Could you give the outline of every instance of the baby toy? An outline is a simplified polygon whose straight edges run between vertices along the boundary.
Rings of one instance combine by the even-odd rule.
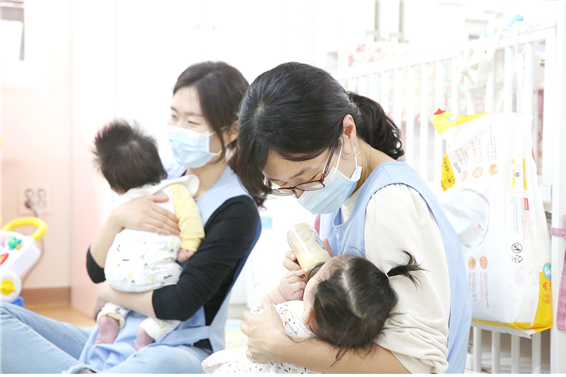
[[[32,217],[26,217],[13,220],[4,226],[0,232],[1,245],[0,252],[0,295],[1,301],[10,302],[16,300],[21,292],[22,286],[21,277],[39,260],[40,252],[37,243],[44,235],[47,230],[47,226],[42,220]],[[27,225],[31,225],[37,227],[37,231],[30,236],[26,236],[12,231],[13,229]]]

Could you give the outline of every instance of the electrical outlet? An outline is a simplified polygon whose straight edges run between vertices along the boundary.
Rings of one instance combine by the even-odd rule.
[[[22,215],[35,216],[34,211],[25,204],[27,204],[32,207],[37,211],[38,216],[46,215],[51,213],[51,203],[52,199],[51,194],[51,187],[49,182],[25,182],[19,184],[18,194],[19,193],[18,203],[19,213]]]

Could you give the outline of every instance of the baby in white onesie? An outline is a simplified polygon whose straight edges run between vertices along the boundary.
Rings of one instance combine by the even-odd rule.
[[[96,161],[100,170],[114,191],[119,194],[113,208],[133,199],[146,195],[160,194],[169,198],[167,202],[157,204],[175,214],[179,220],[180,236],[164,235],[143,231],[125,229],[117,234],[106,258],[104,271],[106,279],[112,288],[126,292],[144,292],[176,284],[182,271],[181,263],[186,262],[197,249],[204,235],[204,231],[199,210],[193,198],[198,188],[198,178],[192,175],[173,180],[164,179],[167,175],[162,165],[154,139],[142,133],[138,127],[133,127],[125,121],[116,120],[111,122],[98,132],[95,138],[95,149]],[[129,311],[128,309],[108,302],[97,316],[98,328],[97,344],[113,343]],[[170,320],[162,320],[148,317],[141,323],[134,349],[140,349],[153,342],[159,342],[179,325],[180,321]]]
[[[369,261],[363,258],[346,254],[333,257],[318,270],[313,270],[306,281],[304,275],[307,270],[290,271],[283,276],[279,285],[266,296],[274,305],[282,321],[285,331],[296,341],[307,341],[311,339],[319,339],[336,346],[336,361],[340,360],[346,352],[350,350],[368,355],[397,301],[395,293],[388,280],[399,274],[408,278],[417,285],[418,279],[413,276],[411,272],[422,271],[410,253],[405,252],[409,258],[407,264],[395,266],[385,274]],[[257,363],[247,358],[245,349],[230,349],[214,353],[202,362],[202,366],[206,373],[281,373],[304,374],[316,373],[303,366],[275,361],[268,363]],[[264,309],[259,305],[251,310],[253,314],[262,314]]]

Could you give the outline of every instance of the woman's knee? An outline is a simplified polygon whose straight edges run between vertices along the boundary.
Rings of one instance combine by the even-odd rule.
[[[152,369],[152,367],[156,367],[160,373],[172,374],[179,373],[204,373],[202,366],[202,361],[209,355],[203,350],[198,348],[181,346],[177,347],[158,346],[146,347],[138,352],[134,355],[138,362],[145,365],[146,368]]]
[[[27,309],[25,309],[17,305],[6,303],[2,303],[0,306],[0,318],[3,320],[7,319],[14,318],[21,321],[24,316]]]
[[[4,319],[8,317],[14,317],[14,313],[17,309],[14,308],[20,308],[16,305],[15,305],[7,303],[2,303],[0,306],[0,318]]]

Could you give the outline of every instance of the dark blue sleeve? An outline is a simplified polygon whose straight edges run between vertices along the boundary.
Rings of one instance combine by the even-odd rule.
[[[106,280],[104,270],[104,268],[99,266],[95,261],[92,256],[89,248],[87,252],[87,258],[86,265],[88,274],[92,281],[97,284],[105,281]]]
[[[249,251],[256,239],[256,235],[259,218],[257,207],[251,198],[247,196],[240,196],[228,200],[213,213],[205,226],[205,236],[196,252],[184,266],[182,273],[176,285],[167,286],[154,291],[153,298],[153,308],[158,319],[188,320],[200,307],[204,306],[207,324],[211,322],[227,294],[233,279],[234,273],[240,261]]]

